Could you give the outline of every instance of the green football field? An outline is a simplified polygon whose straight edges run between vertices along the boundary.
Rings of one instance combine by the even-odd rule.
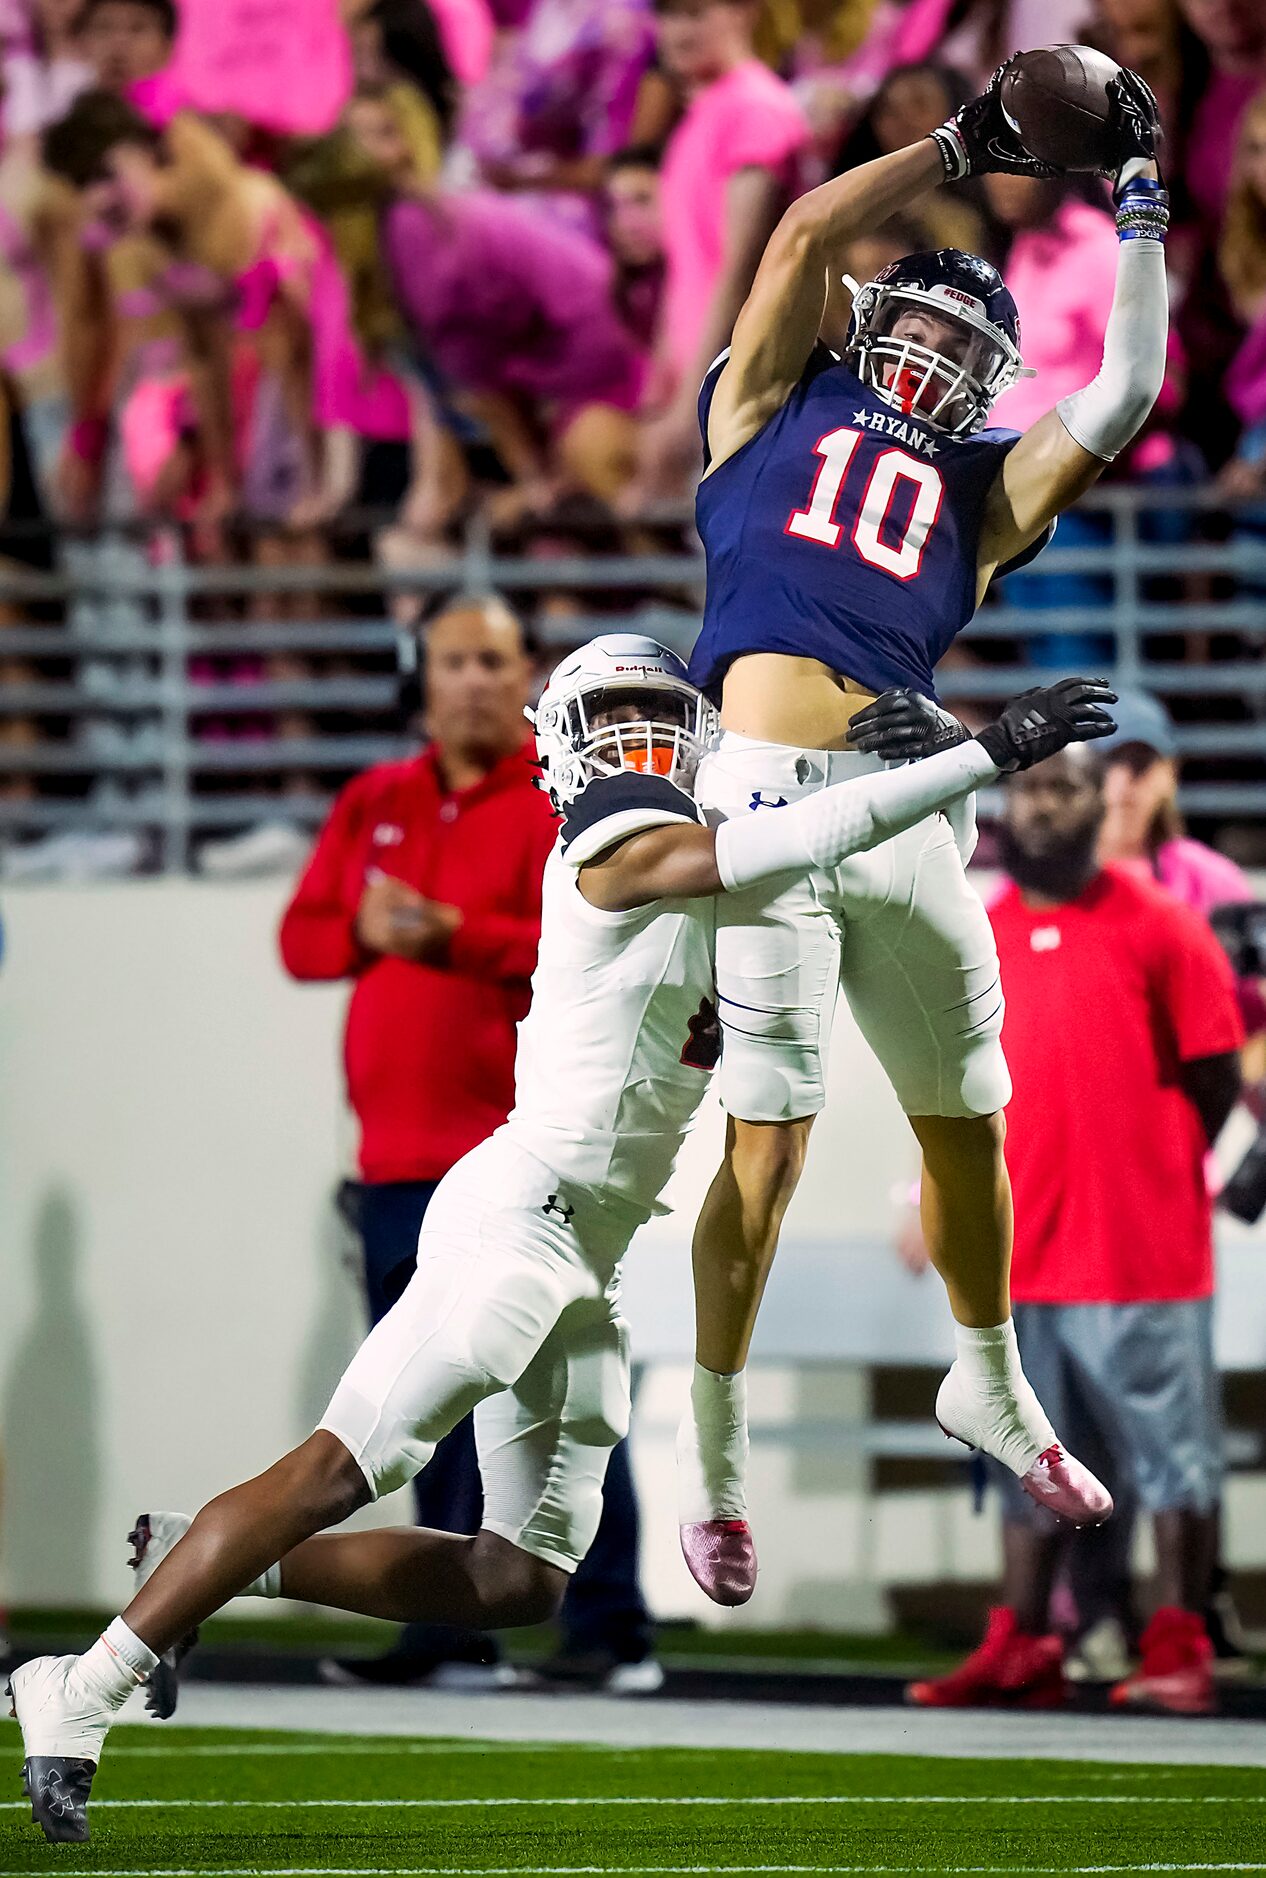
[[[19,1799],[19,1737],[6,1723],[0,1741],[8,1771],[0,1820],[0,1875],[72,1869],[124,1878],[216,1872],[276,1878],[339,1874],[688,1873],[1080,1873],[1266,1871],[1266,1769],[1174,1767],[687,1750],[289,1735],[188,1729],[121,1728],[111,1742],[94,1790],[90,1846],[49,1846]]]

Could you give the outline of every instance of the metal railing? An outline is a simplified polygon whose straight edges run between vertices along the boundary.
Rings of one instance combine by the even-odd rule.
[[[445,564],[407,572],[339,562],[320,569],[197,568],[184,562],[171,535],[145,554],[123,538],[63,542],[52,574],[0,571],[0,608],[60,615],[50,623],[0,627],[0,671],[23,673],[0,687],[0,833],[12,840],[60,829],[148,831],[157,865],[187,869],[195,837],[277,816],[315,827],[344,777],[408,748],[397,718],[396,629],[387,618],[354,616],[354,596],[502,591],[531,614],[543,595],[571,595],[572,613],[541,609],[534,624],[539,642],[555,648],[628,622],[686,650],[695,634],[703,589],[703,556],[687,531],[679,552],[535,557],[495,551],[486,532],[475,525]],[[1164,695],[1179,715],[1178,748],[1190,764],[1181,799],[1189,815],[1266,819],[1266,507],[1229,518],[1208,491],[1117,489],[1095,491],[1080,511],[1100,518],[1103,541],[1048,547],[1034,573],[1096,582],[1071,605],[1025,605],[1020,574],[967,627],[941,677],[941,694],[954,707],[984,706],[1088,661],[1091,641],[1111,641],[1108,676]],[[344,603],[347,616],[281,622],[243,617],[209,620],[205,611],[312,594],[325,615]],[[193,661],[269,660],[281,655],[306,662],[305,674],[200,679]],[[281,736],[268,723],[284,712],[339,725]],[[200,728],[217,716],[237,726],[256,719],[254,735],[209,737]],[[315,786],[280,798],[275,785],[297,775]],[[22,721],[39,731],[20,743],[5,732]]]

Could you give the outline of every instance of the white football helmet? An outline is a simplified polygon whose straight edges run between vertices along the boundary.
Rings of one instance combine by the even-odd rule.
[[[699,761],[715,737],[718,722],[714,708],[690,681],[685,664],[676,654],[646,636],[615,632],[601,636],[565,658],[552,673],[532,717],[545,784],[560,812],[592,779],[629,770],[664,776],[689,792]]]

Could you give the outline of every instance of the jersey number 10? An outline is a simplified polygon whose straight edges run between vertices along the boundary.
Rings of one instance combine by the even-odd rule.
[[[944,491],[943,479],[934,465],[897,449],[887,449],[877,457],[863,491],[851,532],[853,546],[864,561],[900,579],[909,580],[918,574],[925,545],[940,512]],[[835,517],[845,480],[862,433],[854,428],[839,428],[826,433],[814,447],[821,461],[805,508],[791,512],[783,532],[835,549],[839,546],[844,527]],[[882,537],[900,483],[913,485],[914,496],[899,543]]]

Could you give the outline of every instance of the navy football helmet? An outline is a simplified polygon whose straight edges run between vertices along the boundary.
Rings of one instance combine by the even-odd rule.
[[[1021,363],[1018,310],[998,271],[983,259],[957,249],[910,255],[888,265],[867,285],[853,285],[854,298],[844,357],[851,370],[888,403],[958,437],[969,435],[983,425],[993,402],[1021,376],[1034,375]]]

